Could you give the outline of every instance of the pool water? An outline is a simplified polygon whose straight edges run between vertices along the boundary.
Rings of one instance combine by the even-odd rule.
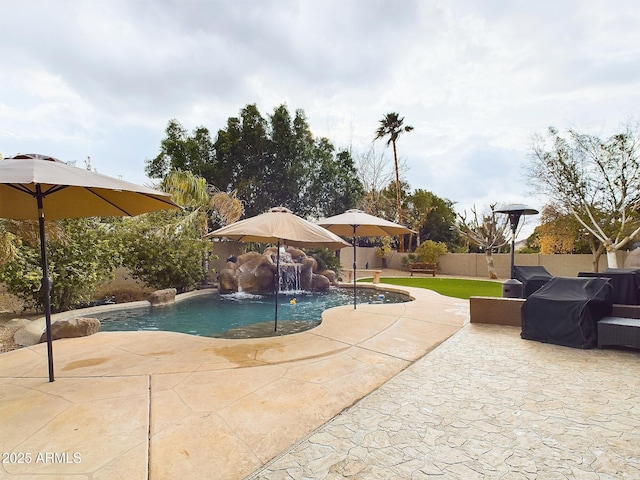
[[[95,315],[101,322],[100,331],[170,331],[202,336],[233,338],[252,338],[288,334],[307,330],[320,324],[322,311],[336,306],[353,304],[353,289],[336,288],[326,292],[310,292],[280,293],[278,297],[278,331],[274,332],[275,295],[259,295],[237,294],[222,295],[216,292],[206,295],[195,296],[169,305],[111,311]],[[409,297],[404,294],[359,287],[357,291],[357,303],[397,303],[409,301]]]

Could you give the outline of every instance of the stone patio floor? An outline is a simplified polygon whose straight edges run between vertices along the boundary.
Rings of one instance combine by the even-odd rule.
[[[43,344],[0,355],[0,478],[139,479],[279,479],[474,478],[603,479],[640,478],[640,355],[634,351],[574,349],[521,340],[515,327],[468,324],[468,302],[444,297],[429,291],[402,287],[417,299],[406,304],[345,306],[326,311],[321,326],[301,334],[253,340],[222,340],[165,332],[113,332],[54,342],[56,382],[47,382],[46,349]]]
[[[543,479],[640,479],[640,352],[605,350],[581,350],[521,340],[519,327],[469,324],[434,350],[250,477],[254,479]]]

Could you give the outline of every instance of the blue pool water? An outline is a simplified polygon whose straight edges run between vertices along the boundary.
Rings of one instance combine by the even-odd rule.
[[[307,330],[320,324],[322,311],[332,307],[353,304],[353,289],[336,288],[326,292],[302,292],[279,294],[278,313],[278,332],[274,332],[274,295],[252,295],[240,294],[222,295],[215,292],[190,298],[165,306],[145,307],[126,310],[117,310],[95,315],[101,322],[101,331],[129,331],[148,330],[172,331],[202,336],[238,338],[251,338],[287,334]],[[394,303],[405,302],[410,299],[407,295],[394,292],[384,292],[367,288],[359,288],[357,292],[357,303]]]

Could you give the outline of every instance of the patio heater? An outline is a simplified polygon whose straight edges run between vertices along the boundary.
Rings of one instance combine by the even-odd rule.
[[[523,215],[534,215],[540,212],[523,204],[510,204],[494,211],[497,213],[502,213],[508,215],[510,225],[512,233],[510,269],[510,279],[503,282],[503,297],[514,298],[522,298],[522,283],[515,278],[515,265],[514,261],[515,257],[515,241],[516,233],[520,220]]]

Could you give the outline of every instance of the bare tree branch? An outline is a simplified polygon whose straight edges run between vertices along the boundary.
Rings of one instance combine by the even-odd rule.
[[[532,143],[529,177],[538,192],[543,194],[572,214],[580,223],[605,246],[610,267],[618,267],[615,252],[640,234],[640,156],[640,127],[636,125],[627,125],[622,132],[604,140],[596,136],[569,129],[565,138],[553,127],[549,128],[547,137],[534,135]]]

